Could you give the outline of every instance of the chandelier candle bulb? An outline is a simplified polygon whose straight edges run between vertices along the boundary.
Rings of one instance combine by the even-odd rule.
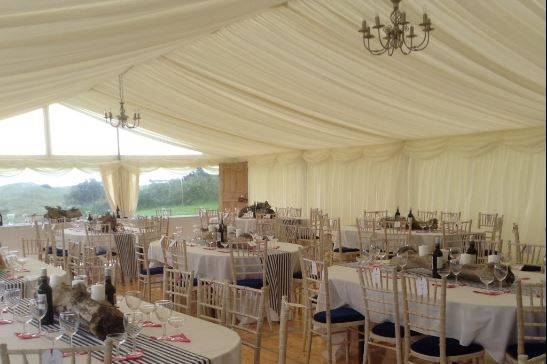
[[[380,25],[380,20],[379,15],[376,15],[375,19],[375,23],[378,28]]]

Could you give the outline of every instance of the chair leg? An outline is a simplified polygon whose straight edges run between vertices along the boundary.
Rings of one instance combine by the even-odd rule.
[[[306,364],[308,364],[310,363],[311,351],[312,341],[312,337],[311,326],[306,328],[306,338],[305,343],[307,347],[306,350]]]
[[[346,364],[349,364],[350,351],[350,347],[351,333],[349,329],[346,330],[346,335],[345,350]]]

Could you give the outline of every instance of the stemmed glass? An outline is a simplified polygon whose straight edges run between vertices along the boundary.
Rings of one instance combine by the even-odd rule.
[[[127,303],[128,308],[132,310],[134,312],[139,309],[140,305],[141,305],[142,301],[140,297],[141,293],[138,291],[127,291],[125,295],[126,305]]]
[[[489,284],[491,284],[494,280],[494,275],[492,271],[488,265],[487,264],[479,273],[479,277],[482,283],[484,283],[486,287],[487,292],[489,288]]]
[[[4,293],[3,299],[6,306],[14,318],[16,314],[14,310],[18,307],[21,300],[22,296],[21,290],[17,288],[12,288],[14,289],[7,289]]]
[[[73,345],[73,337],[78,330],[79,326],[79,317],[77,313],[66,311],[61,313],[59,317],[59,321],[61,332],[65,335],[69,336],[70,342],[71,349]]]
[[[496,263],[494,266],[494,274],[495,278],[499,281],[499,290],[502,291],[503,289],[503,282],[506,278],[508,274],[508,266],[500,263]]]
[[[112,334],[107,334],[105,341],[107,340],[111,340],[114,347],[115,346],[116,348],[116,360],[120,358],[120,347],[124,344],[127,338],[127,337],[126,333],[110,333]]]
[[[460,248],[450,248],[449,253],[449,257],[450,255],[451,260],[459,260],[461,253],[459,249]]]
[[[29,301],[30,311],[33,318],[38,321],[38,330],[37,334],[40,335],[42,332],[42,325],[41,321],[45,316],[47,312],[47,299],[45,295],[36,295],[36,298]]]
[[[182,327],[183,324],[185,320],[183,317],[179,316],[172,316],[168,318],[168,324],[172,326],[175,330],[175,331],[181,327]]]
[[[151,303],[143,302],[140,307],[139,309],[142,313],[147,315],[147,321],[150,321],[150,315],[155,309],[155,305]]]
[[[158,319],[162,322],[163,332],[163,337],[167,336],[166,335],[166,328],[167,322],[169,318],[171,315],[171,302],[168,300],[159,300],[155,302],[155,313]]]
[[[50,348],[52,351],[55,347],[55,342],[59,340],[62,336],[63,335],[61,331],[57,329],[53,328],[48,328],[43,331],[43,335],[50,343],[51,344]]]
[[[445,263],[440,267],[438,267],[437,271],[439,275],[442,278],[447,277],[450,275],[451,271],[451,267],[450,265]]]
[[[398,264],[401,268],[402,272],[403,271],[408,263],[408,252],[404,251],[406,252],[401,252],[397,254],[398,260]]]
[[[456,259],[451,259],[450,262],[450,270],[455,277],[455,282],[457,286],[458,284],[458,275],[461,273],[462,269],[462,265],[459,259],[460,258]]]
[[[143,316],[142,312],[135,312],[131,313],[124,313],[124,328],[127,335],[132,341],[132,353],[136,353],[137,349],[136,342],[138,335],[142,332],[143,328]]]
[[[29,301],[22,300],[20,299],[18,304],[17,306],[18,310],[14,313],[15,320],[23,325],[23,334],[27,334],[28,333],[27,328],[27,324],[28,324],[32,321],[33,317],[31,314],[30,309],[31,311],[31,306]]]

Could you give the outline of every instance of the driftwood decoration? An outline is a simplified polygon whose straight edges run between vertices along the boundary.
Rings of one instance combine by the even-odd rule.
[[[56,313],[58,313],[69,310],[78,314],[80,318],[80,323],[87,328],[100,339],[104,340],[107,334],[114,333],[124,332],[123,319],[123,313],[106,301],[99,302],[92,299],[86,288],[83,284],[79,284],[73,287],[63,283],[53,289],[53,302]]]
[[[422,257],[418,256],[412,248],[405,247],[400,249],[400,251],[408,251],[408,262],[405,268],[407,270],[415,268],[419,268],[431,270],[432,268],[432,259],[431,255]],[[494,263],[488,264],[480,264],[464,265],[458,278],[462,280],[466,280],[472,282],[481,282],[480,280],[479,273],[486,267],[489,269],[494,270]],[[511,270],[510,266],[508,266],[508,274],[503,283],[504,286],[510,286],[515,282],[515,277]],[[398,258],[394,256],[394,260],[394,264]]]

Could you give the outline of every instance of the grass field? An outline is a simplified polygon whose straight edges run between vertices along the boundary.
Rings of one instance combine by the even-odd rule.
[[[196,215],[196,210],[199,208],[214,209],[218,209],[218,201],[212,201],[210,202],[203,203],[196,205],[174,206],[165,206],[165,208],[171,208],[171,215]],[[156,208],[150,209],[138,209],[135,215],[146,216],[152,216],[156,214]]]

